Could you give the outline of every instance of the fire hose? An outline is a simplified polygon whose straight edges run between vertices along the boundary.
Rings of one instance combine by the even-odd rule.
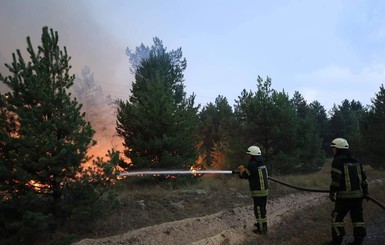
[[[234,170],[166,170],[164,171],[133,171],[121,173],[120,176],[136,176],[153,175],[157,176],[158,175],[186,175],[186,174],[190,175],[213,174],[239,174],[239,172]],[[326,189],[317,189],[301,187],[293,185],[288,183],[269,176],[268,179],[272,181],[291,188],[303,191],[312,192],[325,193],[329,193],[330,191]],[[364,198],[371,201],[377,205],[381,208],[385,210],[385,205],[379,201],[372,197],[368,195],[364,195]]]
[[[328,193],[331,191],[324,189],[318,189],[306,188],[293,185],[282,181],[269,176],[268,179],[270,180],[278,183],[285,186],[299,190],[311,192]],[[379,201],[372,197],[368,195],[364,195],[364,198],[371,201],[380,207],[385,210],[385,205],[383,204]]]

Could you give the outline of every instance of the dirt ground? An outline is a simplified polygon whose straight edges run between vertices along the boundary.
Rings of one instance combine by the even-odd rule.
[[[251,236],[257,236],[252,232],[255,219],[252,205],[248,206],[238,207],[220,212],[210,215],[199,217],[185,219],[173,222],[169,222],[161,224],[130,231],[119,235],[97,239],[84,239],[72,245],[91,245],[114,244],[175,244],[186,245],[184,244],[199,245],[230,244],[243,244],[245,240]],[[319,204],[328,201],[326,193],[306,193],[297,193],[274,199],[268,201],[267,207],[268,227],[269,231],[279,228],[279,224],[287,217],[304,208],[315,204]]]

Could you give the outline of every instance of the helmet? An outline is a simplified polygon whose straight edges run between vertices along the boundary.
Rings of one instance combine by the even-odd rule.
[[[254,156],[261,155],[261,151],[259,147],[255,146],[251,146],[248,148],[246,153]]]
[[[335,138],[331,143],[331,145],[329,146],[334,147],[340,149],[349,149],[349,145],[346,139],[342,138]]]

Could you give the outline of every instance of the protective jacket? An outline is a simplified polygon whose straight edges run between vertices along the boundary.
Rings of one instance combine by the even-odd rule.
[[[252,198],[253,197],[263,197],[268,196],[268,172],[263,160],[262,156],[252,156],[249,161],[247,167],[241,172],[240,173],[240,177],[244,179],[248,179],[250,189]]]
[[[361,163],[358,162],[358,160],[351,156],[348,150],[341,150],[339,149],[336,154],[333,160],[332,164],[331,175],[332,181],[330,187],[330,192],[337,192],[337,198],[363,198],[363,194],[367,195],[368,191],[367,177]]]

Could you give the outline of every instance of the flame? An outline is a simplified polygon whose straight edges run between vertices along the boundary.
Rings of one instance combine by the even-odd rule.
[[[191,166],[190,169],[190,170],[194,176],[200,176],[203,175],[195,172],[203,169],[202,168],[202,167],[195,166]]]
[[[122,155],[123,149],[123,140],[111,131],[113,130],[108,130],[104,129],[107,130],[102,133],[98,133],[98,131],[95,132],[94,139],[96,140],[97,144],[89,148],[87,155],[90,159],[85,163],[82,166],[83,169],[98,172],[103,171],[92,162],[98,158],[105,158],[108,151],[109,150],[113,149],[118,151],[121,152],[120,158],[124,158],[123,153]],[[118,170],[122,171],[124,170],[117,166]]]
[[[31,181],[28,181],[26,185],[33,188],[36,191],[40,193],[47,193],[49,190],[49,185],[47,184],[43,184],[38,182],[34,180],[29,180]]]

